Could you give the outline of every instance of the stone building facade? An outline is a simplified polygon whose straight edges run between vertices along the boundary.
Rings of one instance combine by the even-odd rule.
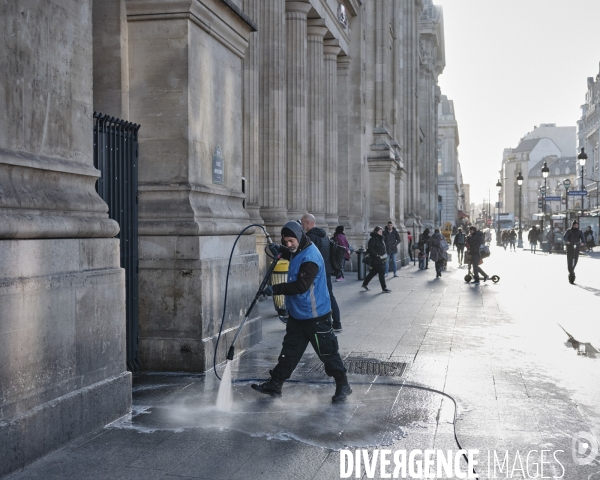
[[[237,237],[248,224],[264,225],[277,238],[282,224],[308,211],[329,231],[343,224],[353,246],[365,245],[372,227],[394,221],[402,235],[399,262],[408,259],[406,229],[416,234],[437,221],[437,106],[441,95],[436,80],[445,65],[442,10],[427,0],[48,0],[25,8],[23,2],[8,0],[0,5],[0,24],[5,32],[0,73],[0,282],[0,339],[7,348],[0,349],[0,475],[81,433],[111,421],[130,409],[130,374],[125,367],[125,280],[119,261],[118,225],[107,217],[107,207],[93,189],[99,174],[92,164],[93,111],[139,123],[139,350],[142,369],[169,371],[205,371],[211,367],[222,316],[225,320],[217,361],[221,363],[258,285],[265,238],[259,228]],[[261,320],[256,312],[248,321],[237,345],[238,352],[261,339]],[[230,254],[233,246],[227,312],[223,312],[223,293]],[[53,432],[52,442],[38,438],[45,430]],[[74,422],[63,423],[67,409]],[[217,170],[215,158],[223,159]]]
[[[584,167],[584,184],[588,193],[588,197],[585,201],[585,209],[597,210],[600,206],[598,202],[598,184],[600,181],[600,155],[599,146],[600,134],[599,130],[600,118],[600,73],[594,77],[588,77],[587,82],[588,91],[586,92],[585,101],[581,107],[582,115],[578,122],[578,144],[579,148],[584,148],[588,158]],[[577,190],[581,188],[581,177],[579,174],[579,179],[576,185]],[[578,161],[579,172],[581,172],[581,166]]]
[[[446,222],[456,224],[458,217],[459,210],[463,210],[461,194],[463,194],[463,182],[458,153],[459,139],[458,128],[453,101],[442,95],[438,110],[438,193],[440,197],[441,209],[440,225]]]

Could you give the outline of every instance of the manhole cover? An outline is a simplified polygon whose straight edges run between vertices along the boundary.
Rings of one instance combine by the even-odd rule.
[[[400,362],[390,362],[373,359],[358,358],[352,357],[347,357],[344,362],[348,374],[363,375],[372,375],[401,377],[409,364]],[[308,362],[308,373],[325,373],[323,364],[318,358]]]

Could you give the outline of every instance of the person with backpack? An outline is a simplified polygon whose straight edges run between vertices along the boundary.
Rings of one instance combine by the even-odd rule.
[[[388,262],[385,244],[383,238],[383,229],[377,225],[370,234],[370,237],[367,248],[367,252],[370,259],[370,263],[371,269],[362,284],[362,288],[367,291],[369,290],[368,285],[371,280],[377,275],[379,275],[379,279],[383,294],[392,292],[387,287],[385,281],[385,262]]]
[[[458,229],[453,241],[453,246],[456,247],[459,265],[462,265],[464,260],[464,251],[465,247],[466,235],[462,232],[462,228],[458,228]]]
[[[342,267],[337,274],[336,281],[345,281],[344,274],[344,270],[345,262],[350,259],[350,254],[352,250],[346,237],[344,233],[345,226],[339,225],[341,226],[337,226],[335,232],[333,236],[333,241],[346,249],[342,263]]]
[[[389,266],[391,262],[393,266],[394,277],[398,277],[397,273],[397,269],[396,256],[398,252],[398,245],[401,241],[400,236],[398,232],[391,221],[389,221],[386,228],[383,232],[383,236],[384,242],[386,246],[386,251],[388,255],[388,260],[385,264],[385,276],[387,276],[389,271]]]
[[[316,219],[312,214],[308,213],[301,218],[302,226],[307,236],[316,246],[323,257],[326,274],[326,279],[331,305],[333,325],[334,332],[342,332],[341,316],[338,304],[333,294],[331,277],[333,270],[330,256],[331,248],[330,241],[324,229],[316,227]]]
[[[480,279],[479,274],[481,273],[484,278],[484,283],[488,278],[487,274],[478,266],[481,260],[480,248],[484,243],[484,236],[482,232],[477,230],[475,226],[470,226],[470,234],[466,240],[466,244],[471,260],[471,264],[473,271],[474,285],[480,285]]]
[[[443,269],[447,260],[447,255],[446,251],[448,247],[448,245],[445,239],[440,232],[439,228],[436,228],[431,238],[430,245],[430,257],[433,262],[435,262],[436,278],[441,278]]]
[[[595,244],[594,234],[591,227],[589,225],[584,233],[584,237],[586,244],[586,251],[592,251],[593,253],[593,248]]]

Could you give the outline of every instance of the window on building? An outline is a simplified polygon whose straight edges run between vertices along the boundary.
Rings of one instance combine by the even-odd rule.
[[[568,167],[566,167],[565,172],[566,175],[570,174],[570,168]]]
[[[560,175],[560,169],[558,168],[556,168],[555,173],[555,175],[558,175],[556,176]]]

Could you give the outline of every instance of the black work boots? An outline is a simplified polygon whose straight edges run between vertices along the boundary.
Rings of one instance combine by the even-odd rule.
[[[277,380],[271,376],[268,380],[259,384],[251,384],[251,388],[261,393],[265,394],[278,398],[282,396],[282,389],[283,381]],[[270,372],[272,376],[272,371],[270,371]]]
[[[344,402],[347,398],[352,392],[350,385],[346,381],[343,383],[336,383],[336,388],[334,396],[332,398],[332,403],[339,403]]]

